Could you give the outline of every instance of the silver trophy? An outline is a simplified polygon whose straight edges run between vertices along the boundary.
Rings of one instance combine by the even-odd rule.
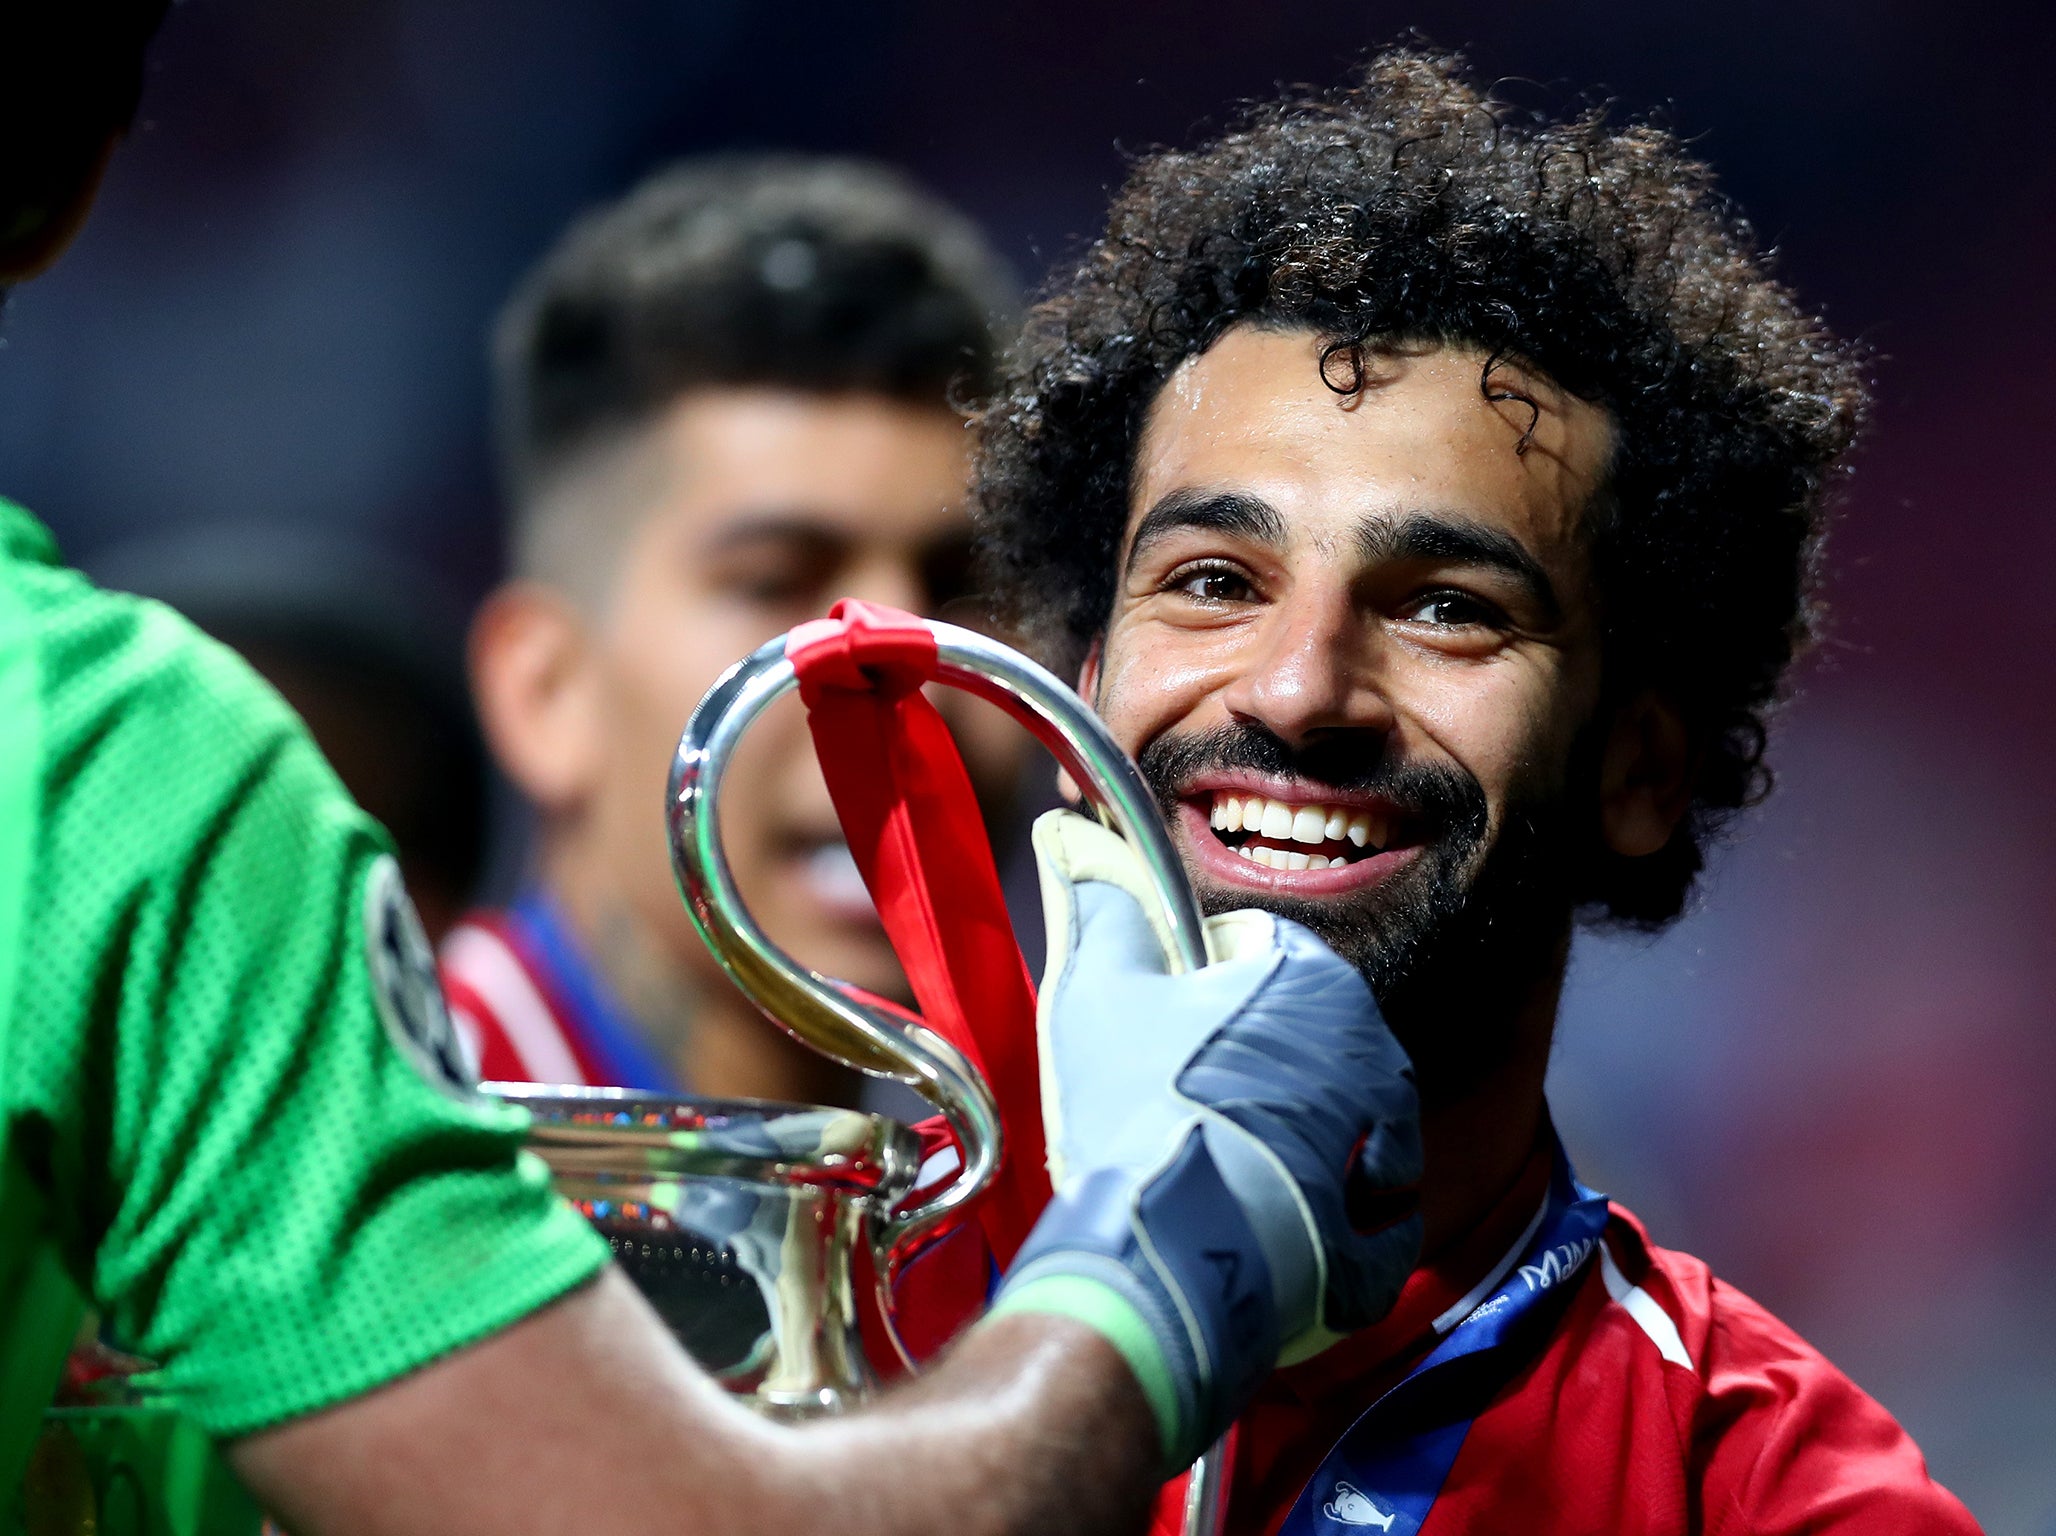
[[[777,1027],[834,1062],[911,1088],[946,1117],[962,1155],[954,1176],[914,1202],[918,1139],[897,1121],[857,1111],[756,1101],[654,1096],[626,1090],[490,1085],[534,1114],[530,1145],[551,1167],[557,1184],[607,1238],[618,1261],[701,1365],[764,1411],[787,1418],[840,1411],[875,1390],[879,1377],[861,1337],[868,1288],[885,1336],[909,1370],[915,1364],[894,1323],[893,1276],[937,1225],[978,1197],[998,1170],[1003,1134],[990,1088],[957,1049],[929,1029],[871,1005],[856,989],[802,967],[770,942],[742,904],[719,839],[717,809],[724,774],[737,742],[769,704],[798,685],[782,636],[729,669],[698,705],[681,738],[670,777],[667,820],[673,865],[696,928],[721,967]],[[1136,769],[1084,702],[1053,675],[1018,652],[965,628],[933,621],[941,681],[994,703],[1023,723],[1061,762],[1099,816],[1139,850],[1175,937],[1181,969],[1206,963],[1200,916],[1167,831]],[[1217,1448],[1201,1460],[1187,1489],[1186,1536],[1213,1536],[1220,1526],[1224,1477]]]

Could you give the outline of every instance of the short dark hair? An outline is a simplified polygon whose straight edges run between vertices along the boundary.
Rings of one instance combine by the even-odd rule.
[[[1005,266],[967,219],[885,166],[847,159],[734,155],[682,164],[653,175],[621,200],[578,221],[516,291],[498,323],[495,350],[498,421],[507,487],[516,504],[587,446],[652,419],[682,394],[697,387],[766,385],[815,393],[858,392],[941,406],[975,402],[993,379],[999,326],[1010,320],[1018,292]]]
[[[1614,699],[1654,686],[1681,708],[1699,755],[1691,812],[1664,852],[1638,860],[1597,852],[1578,896],[1589,914],[1653,928],[1679,913],[1709,839],[1732,813],[1767,792],[1766,718],[1789,662],[1808,635],[1823,502],[1864,411],[1863,361],[1770,278],[1747,225],[1714,193],[1711,172],[1656,126],[1610,126],[1597,106],[1561,122],[1514,110],[1472,86],[1460,57],[1402,48],[1373,58],[1354,87],[1255,106],[1235,129],[1195,152],[1161,152],[1138,161],[1113,204],[1106,233],[1036,306],[984,417],[976,509],[1001,613],[1065,667],[1074,666],[1109,616],[1134,454],[1151,403],[1170,372],[1240,322],[1308,330],[1323,340],[1323,377],[1353,393],[1368,355],[1400,343],[1451,343],[1485,353],[1480,389],[1501,394],[1500,362],[1522,362],[1608,411],[1616,433],[1608,480],[1587,520],[1603,608],[1606,682]]]
[[[55,252],[47,233],[99,176],[109,140],[130,127],[142,94],[147,48],[168,9],[170,0],[66,0],[7,6],[0,59],[0,263],[43,260]]]

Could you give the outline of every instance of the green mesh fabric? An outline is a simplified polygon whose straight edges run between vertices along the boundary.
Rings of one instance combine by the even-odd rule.
[[[392,877],[384,834],[351,803],[290,711],[237,659],[160,606],[101,592],[59,565],[41,525],[0,501],[0,696],[34,678],[33,704],[0,719],[0,749],[28,784],[0,802],[0,1151],[42,1196],[41,1230],[124,1347],[162,1363],[155,1384],[213,1435],[235,1435],[357,1395],[525,1315],[592,1275],[606,1251],[518,1146],[526,1117],[452,1089],[395,1042],[367,954],[367,909]],[[29,1247],[0,1210],[0,1307]],[[9,1352],[10,1318],[0,1314],[0,1356]]]

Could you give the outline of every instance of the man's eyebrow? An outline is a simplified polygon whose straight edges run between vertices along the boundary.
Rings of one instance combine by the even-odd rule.
[[[714,530],[704,546],[704,553],[717,553],[755,544],[784,543],[799,544],[823,549],[837,547],[848,542],[848,535],[832,522],[799,509],[746,512],[725,522]]]
[[[1362,521],[1355,536],[1360,558],[1367,564],[1383,562],[1413,562],[1466,565],[1491,568],[1513,577],[1552,623],[1561,617],[1561,603],[1545,569],[1530,551],[1506,531],[1453,513],[1410,512],[1396,518],[1382,517]]]
[[[1276,547],[1287,542],[1286,521],[1276,508],[1258,496],[1243,492],[1212,492],[1182,487],[1166,494],[1140,519],[1130,545],[1126,564],[1130,569],[1148,546],[1176,531],[1186,529],[1206,530],[1235,535],[1255,543]]]

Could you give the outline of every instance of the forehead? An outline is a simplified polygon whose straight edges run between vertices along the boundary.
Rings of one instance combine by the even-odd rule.
[[[908,534],[961,522],[969,456],[968,436],[959,417],[940,404],[930,407],[869,395],[815,395],[777,389],[725,388],[697,391],[680,398],[654,425],[651,436],[662,463],[663,506],[673,516],[718,525],[736,517],[792,519],[851,536]]]
[[[1260,496],[1285,513],[1295,535],[1323,543],[1374,516],[1417,510],[1457,512],[1502,525],[1535,548],[1566,545],[1576,538],[1578,514],[1603,479],[1612,430],[1603,410],[1558,389],[1544,377],[1503,365],[1492,376],[1494,395],[1515,387],[1533,400],[1489,399],[1481,385],[1486,356],[1468,349],[1423,345],[1393,357],[1366,356],[1362,391],[1340,394],[1321,378],[1321,341],[1309,332],[1261,330],[1245,326],[1230,330],[1208,351],[1183,363],[1167,381],[1149,410],[1131,484],[1130,520],[1172,491],[1187,488],[1245,491]]]

